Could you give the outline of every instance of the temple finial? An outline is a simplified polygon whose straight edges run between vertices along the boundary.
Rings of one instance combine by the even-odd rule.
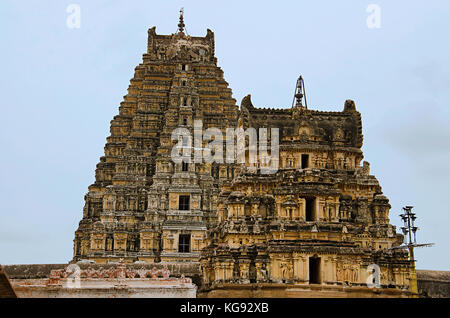
[[[184,20],[184,16],[183,18],[184,12],[184,8],[181,8],[180,11],[180,15],[179,22],[178,26],[179,32],[184,32],[184,26],[185,28]]]

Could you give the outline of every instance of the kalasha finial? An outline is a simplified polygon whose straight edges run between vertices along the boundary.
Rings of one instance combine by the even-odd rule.
[[[183,18],[184,12],[184,8],[181,8],[180,11],[180,15],[178,27],[179,28],[179,32],[184,32],[184,26],[185,28],[184,20],[184,16]]]

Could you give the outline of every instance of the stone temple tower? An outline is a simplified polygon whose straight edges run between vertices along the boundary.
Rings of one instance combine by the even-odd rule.
[[[238,108],[215,57],[214,34],[209,28],[205,37],[193,37],[185,33],[182,13],[177,33],[169,35],[157,35],[155,26],[148,31],[148,50],[143,56],[143,62],[137,66],[126,95],[120,105],[119,112],[111,122],[110,134],[104,147],[105,154],[97,165],[95,180],[85,197],[83,217],[75,234],[74,245],[74,260],[89,259],[101,263],[123,259],[127,262],[142,261],[150,262],[169,261],[198,261],[201,250],[205,244],[207,227],[215,220],[216,202],[220,184],[230,182],[233,171],[227,164],[221,164],[174,162],[171,157],[172,148],[177,142],[170,138],[174,129],[183,127],[193,134],[194,120],[201,120],[204,128],[213,126],[225,131],[225,127],[235,127],[238,115]]]
[[[261,128],[279,128],[279,170],[271,174],[263,174],[247,165],[237,175],[228,186],[223,185],[218,201],[218,215],[216,224],[208,232],[208,246],[202,250],[201,264],[203,273],[202,297],[370,297],[407,296],[413,271],[407,252],[398,247],[404,239],[389,222],[389,199],[383,195],[379,182],[370,172],[369,163],[364,161],[360,167],[363,156],[361,149],[363,140],[361,116],[352,100],[346,100],[343,111],[333,112],[312,110],[302,103],[303,94],[299,91],[296,95],[297,103],[290,108],[278,109],[254,108],[250,94],[243,99],[238,120],[244,127]]]
[[[363,140],[361,115],[352,100],[346,100],[342,111],[317,111],[308,106],[302,77],[298,81],[293,105],[282,109],[268,109],[254,107],[250,95],[244,98],[239,109],[214,55],[214,33],[208,29],[205,38],[186,35],[182,14],[177,32],[170,35],[157,35],[154,27],[148,31],[148,47],[141,64],[137,66],[126,95],[111,123],[111,131],[96,170],[95,180],[85,197],[83,216],[75,233],[73,261],[92,260],[101,263],[122,259],[126,262],[189,262],[201,272],[202,281],[198,291],[204,297],[288,297],[323,296],[323,290],[328,297],[390,295],[397,297],[409,296],[411,278],[415,276],[407,251],[401,248],[403,237],[389,221],[390,205],[361,150]],[[214,129],[214,141],[221,140],[220,152],[227,145],[221,160],[195,160],[195,152],[210,150],[211,139],[205,138]],[[236,138],[236,151],[228,155],[229,130],[235,133],[242,131],[245,136]],[[174,160],[187,149],[189,160]],[[204,137],[199,140],[195,136],[199,129]],[[250,155],[252,148],[259,150],[257,156]],[[272,141],[277,141],[278,148],[272,148]],[[181,129],[185,135],[175,134]],[[270,161],[271,172],[266,169]]]

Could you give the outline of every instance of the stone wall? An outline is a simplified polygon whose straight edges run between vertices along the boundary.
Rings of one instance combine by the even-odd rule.
[[[450,271],[437,271],[421,270],[417,270],[418,289],[419,291],[420,297],[429,298],[450,298]]]
[[[234,284],[220,284],[209,290],[203,290],[198,293],[198,298],[405,298],[409,297],[409,294],[394,288],[385,288],[381,289],[358,286],[329,286],[317,284],[313,285],[289,284],[282,284],[266,283],[264,284],[244,284],[240,285]]]
[[[180,263],[146,264],[142,263],[128,264],[121,263],[117,264],[106,264],[78,263],[73,264],[78,271],[77,275],[79,279],[74,280],[75,271],[67,264],[8,265],[4,268],[18,297],[25,298],[196,298],[197,286],[193,281],[200,282],[200,271],[198,263]]]
[[[60,270],[66,268],[68,264],[21,264],[19,265],[4,265],[4,270],[8,275],[10,279],[30,279],[49,278],[51,270]],[[171,277],[180,277],[183,275],[192,279],[194,283],[198,283],[200,276],[200,270],[199,263],[194,262],[178,263],[173,263],[167,262],[163,264],[159,263],[142,263],[126,264],[126,267],[130,269],[138,269],[142,268],[146,269],[150,269],[154,268],[161,269],[166,265],[170,273]],[[97,270],[101,268],[105,269],[109,269],[117,266],[117,264],[102,264],[86,263],[84,264],[80,262],[76,264],[83,270],[90,268]]]
[[[132,271],[147,270],[163,270],[165,265],[170,272],[170,277],[152,278],[146,278],[81,279],[80,285],[75,287],[68,285],[68,279],[61,278],[57,281],[50,281],[51,273],[57,271],[65,270],[68,264],[60,264],[7,265],[3,267],[5,274],[9,277],[14,290],[18,297],[37,298],[131,298],[135,297],[154,298],[183,298],[204,297],[239,298],[272,297],[286,298],[295,297],[317,298],[376,297],[405,297],[406,295],[395,289],[385,289],[381,290],[365,288],[360,286],[344,286],[273,284],[220,284],[213,289],[204,288],[197,293],[197,286],[201,287],[200,268],[198,263],[167,263],[163,264],[119,264]],[[418,286],[420,297],[429,298],[450,298],[450,271],[437,271],[417,270]],[[80,270],[107,271],[116,268],[118,264],[79,264]]]
[[[127,279],[122,281],[116,279],[112,280],[106,279],[82,280],[80,286],[74,287],[70,285],[67,281],[62,280],[60,285],[48,285],[48,281],[44,279],[12,280],[13,287],[19,298],[196,298],[197,287],[189,281],[186,282],[176,278],[170,279]]]

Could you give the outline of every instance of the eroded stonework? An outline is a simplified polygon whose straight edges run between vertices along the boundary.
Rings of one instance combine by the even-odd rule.
[[[194,118],[202,119],[204,128],[217,127],[225,132],[224,128],[235,126],[238,113],[236,103],[214,55],[214,34],[208,29],[206,37],[190,37],[181,31],[169,36],[156,34],[155,28],[148,30],[148,51],[143,57],[143,62],[136,69],[127,94],[119,108],[119,113],[111,122],[111,133],[105,146],[105,154],[97,166],[95,183],[91,185],[85,199],[83,218],[75,235],[74,246],[74,260],[87,259],[103,262],[124,258],[128,262],[139,260],[150,262],[167,261],[197,261],[204,246],[206,230],[215,221],[217,197],[219,193],[219,185],[225,180],[231,180],[230,167],[226,165],[205,164],[199,165],[190,164],[186,166],[174,163],[171,158],[171,150],[174,144],[171,140],[171,133],[177,126],[192,130]],[[179,246],[180,234],[183,239],[183,248]],[[180,202],[180,196],[187,200]]]
[[[33,275],[28,274],[27,277],[17,278],[13,280],[14,289],[20,298],[195,298],[197,289],[191,278],[186,278],[182,273],[180,277],[173,277],[167,265],[159,266],[151,265],[152,267],[145,266],[127,265],[123,263],[109,265],[104,268],[97,265],[75,264],[66,265],[59,269],[51,269],[49,274]]]
[[[409,290],[410,266],[407,251],[391,248],[402,244],[403,238],[389,222],[389,201],[383,194],[377,179],[370,174],[369,162],[359,166],[363,156],[361,149],[363,139],[360,114],[351,100],[346,101],[342,112],[324,112],[311,110],[299,104],[290,109],[256,109],[248,95],[242,102],[238,122],[244,127],[280,127],[280,168],[276,174],[260,174],[257,167],[248,166],[227,186],[223,185],[218,202],[218,222],[209,229],[209,244],[203,251],[201,260],[205,285],[203,290],[215,296],[230,296],[234,292],[224,286],[275,283],[297,286],[301,284],[315,284],[333,286],[352,286],[367,287],[367,280],[372,271],[368,266],[375,263],[380,269],[380,286],[405,291]],[[227,288],[231,292],[218,292]]]
[[[97,165],[95,182],[89,188],[81,222],[74,239],[74,261],[87,259],[102,263],[122,258],[127,262],[201,262],[203,279],[202,296],[232,296],[238,286],[251,289],[252,284],[268,286],[319,286],[365,288],[374,263],[380,268],[380,286],[396,295],[406,295],[412,270],[406,251],[392,248],[401,244],[404,239],[389,222],[389,199],[384,196],[377,180],[370,172],[370,164],[363,160],[361,148],[363,140],[361,118],[353,101],[347,100],[341,112],[326,112],[309,109],[298,100],[298,104],[286,109],[263,109],[253,107],[250,96],[244,97],[239,110],[214,56],[214,34],[208,29],[206,37],[190,37],[181,30],[173,35],[157,35],[154,27],[148,31],[148,49],[136,71],[118,114],[111,122],[111,133],[105,146],[105,154]],[[171,140],[171,133],[178,127],[187,128],[193,136],[194,120],[202,120],[203,128],[218,127],[225,137],[226,128],[279,128],[279,170],[272,174],[261,173],[261,161],[251,165],[247,154],[246,164],[226,163],[174,163],[170,155],[176,141]]]

